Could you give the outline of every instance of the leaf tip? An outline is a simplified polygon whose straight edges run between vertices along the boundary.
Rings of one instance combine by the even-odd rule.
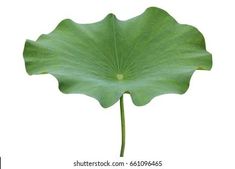
[[[113,19],[117,19],[116,15],[112,13],[110,13],[105,17],[108,18]]]
[[[30,71],[29,66],[31,60],[30,57],[30,50],[34,42],[34,41],[27,39],[26,40],[24,46],[23,53],[23,57],[25,61],[25,69],[28,75],[32,75],[34,74]]]

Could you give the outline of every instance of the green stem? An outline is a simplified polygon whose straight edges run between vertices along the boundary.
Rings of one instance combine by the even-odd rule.
[[[120,107],[121,121],[121,129],[122,137],[121,146],[120,157],[123,157],[124,156],[125,144],[125,120],[124,109],[123,98],[123,94],[120,99]]]

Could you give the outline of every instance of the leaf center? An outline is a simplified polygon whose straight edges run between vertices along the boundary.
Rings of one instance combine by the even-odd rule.
[[[124,78],[123,74],[117,74],[116,76],[118,80],[122,80]]]

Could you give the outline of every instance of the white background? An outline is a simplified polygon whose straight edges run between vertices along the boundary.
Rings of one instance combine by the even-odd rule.
[[[74,160],[104,160],[119,161],[142,160],[163,160],[163,169],[235,169],[235,64],[234,45],[235,15],[233,1],[225,0],[221,1],[189,0],[164,0],[160,1],[146,0],[66,0],[59,1],[45,0],[36,1],[30,0],[0,0],[0,155],[2,159],[2,169],[72,169]],[[119,158],[120,140],[120,128],[119,105],[117,104],[107,109],[103,109],[96,100],[84,95],[65,95],[59,92],[57,81],[51,75],[27,76],[22,55],[25,39],[35,40],[41,34],[51,32],[62,19],[69,18],[80,23],[89,23],[101,20],[110,12],[115,13],[118,18],[124,20],[140,14],[149,6],[156,6],[166,10],[179,22],[195,26],[204,34],[208,50],[213,54],[213,71],[198,71],[193,75],[190,87],[186,94],[182,95],[169,94],[154,98],[150,103],[142,107],[134,106],[129,96],[125,95],[125,103],[127,134],[125,158]]]

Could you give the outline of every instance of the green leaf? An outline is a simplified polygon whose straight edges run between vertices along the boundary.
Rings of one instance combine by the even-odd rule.
[[[182,94],[188,89],[191,76],[195,70],[207,70],[211,69],[212,63],[212,58],[210,53],[205,50],[205,41],[201,33],[195,28],[191,26],[177,23],[167,12],[158,8],[150,7],[141,15],[126,21],[120,21],[111,13],[101,21],[90,24],[78,24],[68,19],[64,20],[58,25],[54,31],[46,35],[41,35],[36,41],[26,40],[24,51],[24,56],[27,72],[30,74],[38,74],[49,73],[56,77],[59,83],[59,89],[64,93],[80,93],[85,94],[97,99],[103,107],[108,107],[116,103],[125,92],[130,94],[135,105],[139,106],[147,104],[153,97],[163,94],[170,93],[177,93]]]

